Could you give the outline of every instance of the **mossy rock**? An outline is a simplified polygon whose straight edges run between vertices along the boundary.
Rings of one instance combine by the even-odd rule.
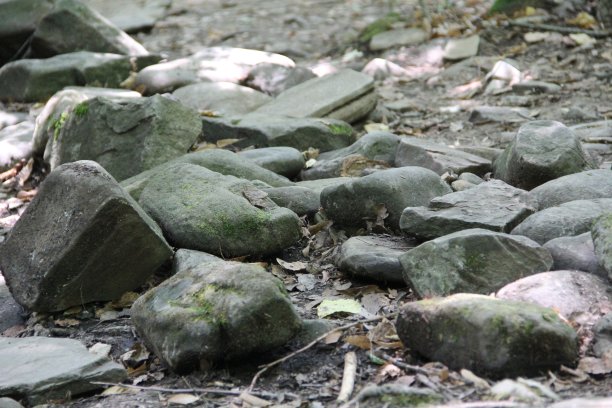
[[[383,32],[387,31],[391,29],[393,24],[398,22],[403,21],[403,17],[399,13],[391,12],[384,16],[371,23],[362,30],[358,38],[361,43],[367,43],[376,35]]]

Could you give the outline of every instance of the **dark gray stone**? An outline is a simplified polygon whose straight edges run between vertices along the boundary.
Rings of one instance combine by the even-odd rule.
[[[599,263],[595,253],[593,241],[589,231],[579,235],[567,237],[561,237],[549,240],[543,245],[550,253],[554,260],[553,270],[577,270],[591,273],[600,276],[607,277],[607,273]]]
[[[248,113],[268,102],[272,99],[270,96],[247,87],[242,86],[229,82],[202,82],[191,84],[177,89],[172,93],[181,103],[200,112],[212,112],[216,115],[222,116],[233,115],[239,115]]]
[[[306,187],[294,186],[288,186],[286,187],[264,188],[262,189],[274,203],[281,207],[288,208],[300,216],[307,215],[314,215],[320,208],[320,193]]]
[[[608,169],[601,169],[584,171],[560,177],[542,184],[530,191],[530,195],[536,199],[540,210],[559,205],[571,201],[578,200],[602,198],[612,198],[612,170]]]
[[[607,208],[603,214],[595,219],[591,227],[591,231],[595,252],[601,266],[607,271],[608,276],[612,281],[612,208]]]
[[[260,63],[252,68],[244,82],[245,85],[270,95],[275,96],[292,87],[316,77],[316,76],[310,69],[303,67],[290,67],[267,63]]]
[[[284,146],[277,147],[271,147],[255,149],[245,150],[238,152],[238,155],[247,159],[264,168],[291,179],[297,176],[304,166],[305,162],[304,154],[295,148]]]

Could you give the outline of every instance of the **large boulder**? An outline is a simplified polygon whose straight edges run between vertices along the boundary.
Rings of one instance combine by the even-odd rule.
[[[553,270],[577,270],[587,272],[601,276],[606,277],[607,273],[596,256],[591,231],[575,236],[554,238],[548,241],[543,245],[550,253],[554,260]]]
[[[546,249],[528,238],[480,229],[469,229],[440,237],[422,244],[400,256],[404,279],[419,297],[444,296],[460,292],[486,294],[497,290],[505,285],[522,277],[549,270],[554,262]]]
[[[247,159],[262,167],[285,177],[290,178],[297,176],[304,166],[306,161],[302,152],[294,148],[285,146],[280,146],[276,147],[271,147],[255,149],[245,150],[238,152],[239,156]]]
[[[118,298],[127,291],[136,289],[160,266],[172,256],[172,251],[164,239],[159,228],[142,210],[139,206],[99,164],[88,161],[81,161],[60,166],[47,177],[36,196],[10,233],[6,241],[0,248],[0,268],[15,299],[22,305],[34,311],[47,312],[59,311],[88,302],[112,300]]]
[[[608,209],[606,213],[595,219],[592,226],[591,231],[595,252],[600,264],[607,273],[609,278],[612,280],[612,209]]]
[[[136,328],[150,349],[173,370],[183,373],[198,369],[207,370],[212,364],[260,354],[280,347],[297,334],[301,327],[301,319],[293,307],[283,284],[259,265],[220,261],[212,261],[181,271],[141,297],[133,304],[131,316]]]
[[[499,377],[532,376],[556,369],[561,365],[572,366],[578,356],[578,342],[576,332],[551,309],[523,302],[496,299],[486,296],[471,294],[458,294],[445,298],[437,298],[409,303],[402,307],[396,326],[399,337],[412,352],[434,361],[439,361],[453,369],[469,369],[480,375]]]
[[[202,82],[191,84],[177,89],[172,93],[181,103],[200,112],[210,112],[220,116],[235,115],[245,114],[254,110],[260,106],[270,101],[271,97],[256,90],[229,82]]]
[[[597,169],[584,171],[554,179],[539,186],[530,191],[530,195],[538,202],[538,208],[541,210],[571,201],[578,200],[601,198],[612,198],[612,170],[608,169]]]

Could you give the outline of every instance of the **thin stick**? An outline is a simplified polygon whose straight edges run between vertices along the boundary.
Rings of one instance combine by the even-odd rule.
[[[357,360],[356,355],[354,351],[351,351],[345,354],[343,375],[341,387],[337,400],[339,402],[344,402],[348,401],[354,389],[356,372],[357,370]]]
[[[526,28],[534,30],[551,31],[558,32],[564,34],[568,34],[581,33],[589,35],[589,36],[601,38],[610,36],[612,35],[612,31],[598,31],[582,29],[577,27],[569,27],[553,25],[545,24],[536,24],[524,22],[512,21],[508,21],[511,26]]]
[[[309,349],[332,333],[339,331],[343,331],[363,323],[367,323],[381,320],[395,318],[398,314],[398,312],[388,314],[350,323],[331,330],[321,335],[303,347],[285,356],[270,363],[260,366],[261,368],[254,376],[248,389],[248,392],[251,392],[260,376],[269,369]]]
[[[405,370],[423,374],[429,375],[431,372],[421,367],[407,364],[402,362],[388,354],[381,351],[380,356],[381,358],[388,361],[397,366]]]

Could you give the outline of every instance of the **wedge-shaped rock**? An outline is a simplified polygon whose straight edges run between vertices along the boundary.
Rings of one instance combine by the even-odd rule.
[[[491,170],[491,161],[482,157],[478,156],[459,150],[448,147],[442,144],[432,142],[414,137],[402,137],[397,152],[395,162],[397,167],[404,166],[418,166],[428,168],[434,171],[440,175],[450,170],[457,173],[470,172],[474,173],[478,175],[483,175]]]
[[[232,145],[240,147],[254,146],[258,147],[277,146],[287,146],[303,151],[314,148],[324,152],[345,147],[351,144],[353,131],[352,127],[345,122],[331,119],[303,118],[292,118],[285,116],[277,116],[265,114],[252,113],[247,115],[223,118],[203,117],[203,140],[214,143],[223,139],[240,139]]]
[[[91,382],[121,382],[127,378],[127,374],[122,365],[112,362],[107,358],[89,352],[85,346],[75,339],[38,337],[16,338],[0,338],[0,364],[3,368],[0,372],[0,396],[9,396],[19,399],[23,398],[31,405],[43,404],[52,400],[64,399],[68,395],[75,396],[99,389],[104,387]]]
[[[585,171],[561,177],[547,182],[537,187],[530,191],[530,195],[538,202],[538,208],[541,210],[571,201],[578,200],[602,198],[612,198],[612,170],[608,169],[598,169]]]
[[[201,131],[201,122],[198,113],[175,101],[159,95],[146,98],[129,98],[125,99],[98,97],[81,102],[64,121],[58,124],[59,132],[47,149],[45,156],[52,169],[63,163],[79,160],[94,160],[101,164],[110,174],[120,181],[185,154],[197,139]]]
[[[172,93],[180,102],[200,112],[212,112],[221,116],[245,114],[254,110],[260,106],[270,101],[271,97],[263,93],[247,87],[238,85],[230,82],[204,82],[187,85],[176,90]]]
[[[555,207],[550,207],[531,215],[512,230],[512,234],[527,236],[537,242],[543,244],[555,238],[579,235],[589,231],[594,220],[599,216],[607,212],[612,212],[612,198],[601,198],[603,199],[582,200],[578,200],[567,202]]]
[[[124,292],[138,288],[163,263],[172,256],[172,250],[165,241],[158,227],[104,169],[96,163],[88,161],[81,161],[61,166],[51,173],[41,186],[39,192],[12,230],[8,238],[0,250],[0,267],[15,300],[32,311],[51,312],[94,301],[104,301],[119,298]]]
[[[591,169],[593,166],[588,156],[575,134],[560,122],[540,120],[527,123],[520,127],[517,134],[511,143],[494,163],[494,173],[496,177],[516,187],[530,190],[553,179]]]
[[[253,254],[260,255],[269,255],[294,244],[301,236],[299,220],[296,214],[285,208],[279,207],[249,181],[231,176],[226,176],[192,164],[176,163],[153,175],[140,195],[139,203],[160,225],[170,243],[176,247],[199,250],[224,257],[234,257]]]
[[[412,287],[416,294],[421,297],[444,296],[460,292],[487,294],[497,290],[507,284],[525,276],[549,270],[553,263],[552,257],[545,248],[528,238],[480,229],[469,229],[433,239],[407,252],[399,258],[401,263],[405,282]]]
[[[393,230],[399,230],[399,223],[402,212],[408,206],[426,205],[432,198],[446,194],[452,191],[448,185],[442,181],[438,175],[432,171],[421,167],[403,167],[392,169],[382,170],[346,183],[325,188],[321,193],[321,204],[327,216],[340,226],[366,227],[366,220],[374,224],[384,222],[385,226]]]
[[[608,277],[612,280],[612,209],[608,209],[606,213],[597,218],[593,224],[591,230],[595,252],[600,264],[608,273]]]
[[[305,159],[303,153],[294,148],[285,146],[279,146],[277,147],[271,147],[255,149],[245,150],[238,152],[238,155],[247,159],[264,168],[286,177],[291,178],[296,177],[305,165]]]
[[[400,227],[405,234],[424,239],[431,239],[469,228],[481,228],[508,233],[524,219],[536,211],[536,206],[526,191],[515,188],[499,180],[493,180],[475,186],[467,190],[456,192],[433,198],[427,207],[408,207],[403,211],[400,221]]]
[[[607,273],[596,256],[591,231],[579,235],[567,237],[561,237],[549,240],[543,246],[550,252],[554,262],[553,266],[553,270],[575,270],[587,272],[607,278]]]
[[[137,300],[132,307],[132,319],[137,329],[147,344],[164,363],[177,372],[187,372],[198,369],[207,370],[212,364],[254,355],[273,350],[289,341],[301,329],[301,320],[292,305],[282,283],[258,265],[219,261],[204,263],[178,273]]]
[[[469,369],[480,375],[496,377],[507,377],[535,375],[556,369],[561,365],[572,366],[578,355],[578,340],[574,329],[566,323],[551,309],[523,302],[496,299],[485,296],[472,294],[459,294],[444,298],[438,298],[409,303],[402,308],[396,325],[398,334],[403,343],[415,353],[430,360],[439,361],[453,369]]]
[[[227,47],[211,47],[198,52],[189,57],[183,58],[154,65],[139,71],[134,82],[134,89],[145,94],[152,94],[172,91],[180,87],[198,82],[227,82],[238,83],[246,78],[251,68],[260,63],[266,62],[288,67],[293,67],[294,63],[291,59],[282,55],[255,50]]]
[[[338,119],[351,123],[363,117],[373,109],[378,98],[373,94],[374,82],[370,76],[351,70],[346,69],[323,77],[310,79],[279,94],[275,100],[258,108],[255,112],[263,114],[296,117],[326,117]]]

